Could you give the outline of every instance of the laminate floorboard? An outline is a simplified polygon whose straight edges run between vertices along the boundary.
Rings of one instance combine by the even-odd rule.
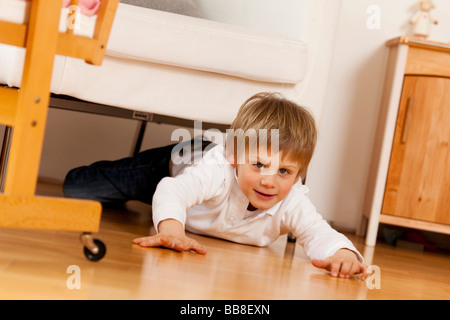
[[[104,209],[100,230],[95,236],[105,242],[107,249],[106,257],[97,263],[85,259],[79,239],[79,233],[60,231],[26,230],[2,228],[0,234],[0,299],[141,299],[236,300],[245,299],[262,300],[327,299],[450,299],[450,255],[443,253],[421,252],[398,248],[381,243],[374,247],[366,247],[362,238],[350,235],[356,246],[365,257],[367,264],[379,266],[379,273],[375,270],[369,284],[360,280],[357,276],[352,279],[332,278],[327,271],[315,268],[304,254],[300,246],[286,242],[286,237],[282,237],[265,249],[192,234],[209,252],[204,256],[189,252],[178,253],[164,248],[143,248],[132,244],[132,238],[147,235],[151,224],[151,207],[137,202],[131,202],[121,209]],[[44,195],[62,195],[59,187],[39,183],[39,192]],[[77,284],[81,285],[79,289],[72,287]],[[369,288],[376,284],[381,288]],[[71,271],[74,265],[78,271]]]

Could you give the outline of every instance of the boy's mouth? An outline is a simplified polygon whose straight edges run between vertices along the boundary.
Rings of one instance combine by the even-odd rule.
[[[273,199],[271,198],[275,197],[275,194],[268,194],[255,190],[254,190],[258,197],[263,199],[266,200]]]

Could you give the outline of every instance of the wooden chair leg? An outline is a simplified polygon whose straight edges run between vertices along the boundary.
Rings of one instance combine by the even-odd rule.
[[[25,45],[27,49],[25,58],[24,71],[20,90],[8,88],[0,88],[0,96],[1,100],[0,119],[5,124],[13,128],[9,132],[7,145],[9,153],[4,161],[4,185],[3,192],[0,196],[0,227],[6,227],[69,230],[84,232],[93,232],[98,231],[100,221],[101,209],[100,203],[89,201],[59,198],[41,197],[35,196],[35,192],[37,181],[50,95],[50,86],[54,60],[57,48],[59,36],[58,28],[62,2],[53,0],[53,5],[49,5],[49,0],[33,0],[30,15]]]
[[[87,233],[99,231],[101,204],[93,201],[35,196],[40,161],[50,97],[50,88],[55,54],[62,54],[83,59],[88,63],[100,65],[103,59],[107,42],[119,0],[104,0],[99,9],[94,38],[76,36],[71,33],[59,34],[59,26],[62,0],[32,0],[28,24],[17,24],[0,21],[0,42],[26,48],[24,68],[20,90],[0,86],[0,123],[8,127],[1,152],[0,165],[0,227],[43,229],[78,231],[83,232],[81,239],[85,245],[85,253],[87,258],[94,261],[101,259],[106,251],[104,244],[99,239],[94,239]]]

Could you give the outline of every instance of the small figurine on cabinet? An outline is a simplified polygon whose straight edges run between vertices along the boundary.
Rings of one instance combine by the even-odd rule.
[[[416,36],[424,39],[428,37],[430,33],[430,27],[431,23],[438,24],[437,20],[432,18],[431,14],[429,13],[431,9],[436,8],[432,0],[421,0],[419,4],[420,8],[411,20],[410,19],[410,24],[414,25],[413,33],[415,37]]]

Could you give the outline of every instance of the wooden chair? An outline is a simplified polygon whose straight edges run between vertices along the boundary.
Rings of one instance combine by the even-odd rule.
[[[101,217],[101,203],[83,200],[35,196],[35,194],[50,95],[50,85],[55,54],[73,57],[85,60],[89,64],[100,65],[103,59],[108,39],[119,0],[103,0],[98,11],[96,27],[92,38],[75,35],[70,28],[63,34],[58,31],[62,5],[62,0],[32,0],[28,24],[19,24],[0,21],[0,43],[26,48],[24,68],[20,89],[0,87],[0,124],[7,126],[2,151],[1,172],[2,192],[0,196],[0,227],[60,230],[83,232],[80,238],[85,247],[85,253],[89,260],[99,260],[104,256],[106,249],[101,241],[92,237],[89,233],[98,231]]]

